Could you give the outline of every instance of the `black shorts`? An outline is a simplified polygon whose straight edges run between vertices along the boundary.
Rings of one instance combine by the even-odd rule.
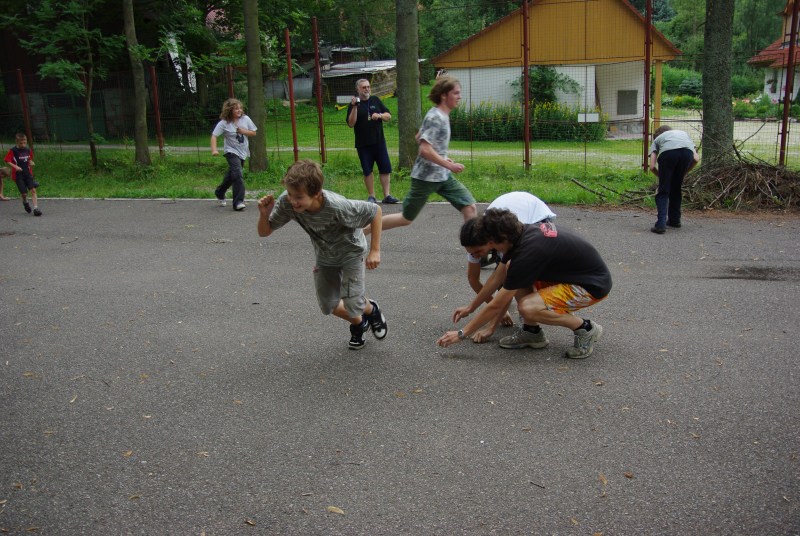
[[[30,190],[38,187],[39,183],[35,180],[30,172],[17,172],[14,178],[18,189],[21,194],[26,194]]]

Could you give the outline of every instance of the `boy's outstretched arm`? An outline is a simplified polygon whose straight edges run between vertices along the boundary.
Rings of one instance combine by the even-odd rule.
[[[275,204],[274,195],[270,194],[263,197],[258,201],[259,217],[257,227],[258,233],[260,237],[267,237],[271,235],[273,231],[270,224],[269,219],[270,216]]]
[[[370,247],[366,262],[366,267],[369,269],[374,269],[378,267],[381,261],[380,256],[380,243],[382,227],[382,208],[378,205],[376,205],[377,211],[371,222],[369,227],[371,236]]]

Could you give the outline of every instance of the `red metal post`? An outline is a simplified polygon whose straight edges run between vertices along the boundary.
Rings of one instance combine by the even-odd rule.
[[[160,157],[164,158],[164,139],[160,114],[160,106],[158,86],[156,72],[154,67],[150,65],[149,69],[151,80],[153,96],[154,119],[155,123],[156,136],[159,148],[159,153]]]
[[[800,0],[794,0],[793,5],[790,35],[790,41],[786,71],[786,80],[783,104],[783,110],[779,158],[779,165],[784,167],[786,158],[786,148],[788,135],[789,115],[792,102],[791,98],[793,94],[795,63],[795,56],[798,27],[798,9],[800,6]]]
[[[312,33],[314,46],[315,62],[316,96],[318,119],[318,125],[320,141],[320,157],[323,164],[327,162],[325,140],[323,103],[322,98],[322,80],[320,60],[318,29],[317,18],[313,16],[312,21]]]
[[[529,79],[529,0],[522,0],[523,32],[523,98],[524,128],[523,134],[524,148],[524,165],[525,169],[529,169],[531,164],[530,159],[530,116]]]
[[[34,142],[32,134],[32,129],[30,119],[30,112],[21,69],[17,69],[17,76],[23,114],[23,118],[28,145],[32,150],[33,148]]]
[[[652,39],[652,0],[646,0],[646,7],[645,49],[644,82],[644,112],[642,160],[642,167],[644,172],[647,173],[649,164],[648,162],[649,138],[649,124],[650,116],[649,112],[650,100],[650,91]]]
[[[291,122],[293,139],[294,162],[298,161],[299,157],[296,120],[292,70],[292,62],[290,38],[288,27],[284,31],[287,61],[288,84]]]

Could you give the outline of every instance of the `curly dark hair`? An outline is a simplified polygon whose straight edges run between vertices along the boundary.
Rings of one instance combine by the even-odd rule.
[[[486,235],[488,239],[497,243],[508,241],[512,243],[517,242],[523,231],[523,225],[519,220],[516,215],[507,209],[489,209],[481,216],[479,224],[482,233]]]

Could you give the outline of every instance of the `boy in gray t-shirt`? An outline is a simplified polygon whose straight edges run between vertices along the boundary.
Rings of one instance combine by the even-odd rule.
[[[291,166],[281,181],[287,190],[276,199],[271,195],[261,197],[259,204],[258,236],[267,237],[291,220],[295,220],[310,237],[316,254],[316,265],[313,270],[318,303],[324,315],[332,314],[349,322],[351,335],[349,347],[355,351],[365,346],[364,335],[371,328],[376,339],[384,339],[388,330],[386,320],[376,301],[365,299],[365,269],[376,269],[380,263],[381,213],[380,205],[363,201],[349,200],[338,194],[323,189],[324,178],[319,164],[310,160],[300,160]],[[369,248],[362,227],[370,226],[372,237]]]
[[[416,136],[419,147],[419,152],[411,172],[412,180],[410,190],[404,199],[402,212],[383,216],[383,230],[410,225],[419,214],[430,196],[435,193],[443,197],[462,213],[465,221],[477,215],[475,201],[470,191],[452,175],[464,171],[464,164],[452,161],[447,155],[450,138],[449,114],[458,104],[462,95],[459,80],[448,76],[441,76],[437,80],[427,97],[436,105],[428,111]]]

